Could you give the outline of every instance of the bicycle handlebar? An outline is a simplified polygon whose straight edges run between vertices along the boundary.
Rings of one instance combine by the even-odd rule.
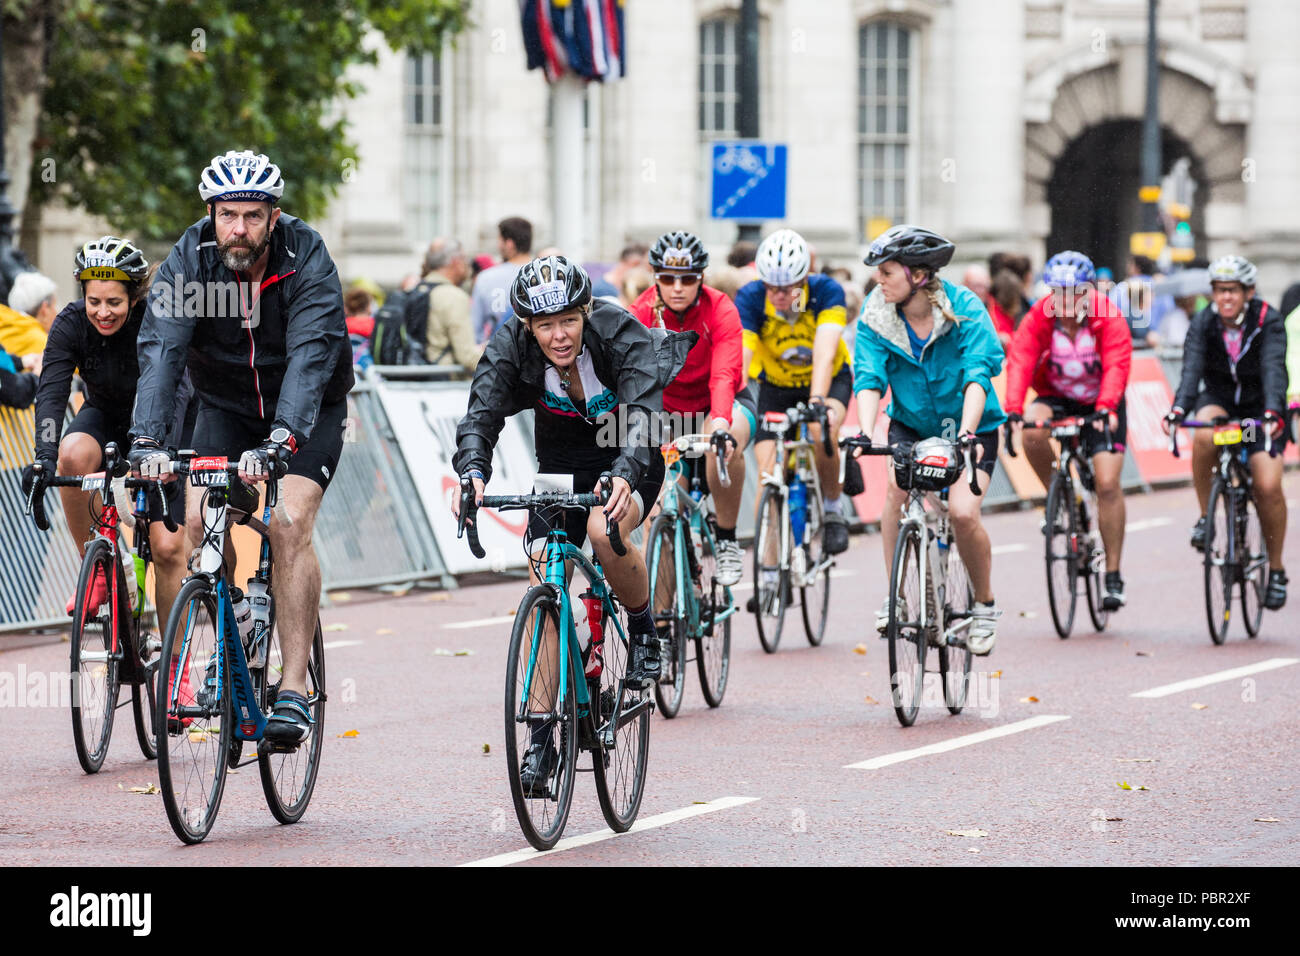
[[[1274,457],[1273,442],[1269,422],[1264,419],[1247,418],[1235,420],[1219,416],[1209,421],[1190,419],[1175,421],[1166,416],[1171,425],[1169,432],[1169,449],[1176,459],[1181,457],[1177,442],[1177,429],[1181,427],[1191,429],[1200,429],[1236,425],[1246,428],[1263,427],[1265,443],[1265,451],[1270,457]]]
[[[479,504],[474,502],[473,480],[467,474],[460,479],[461,500],[457,526],[457,538],[466,537],[472,553],[480,560],[487,556],[479,540],[476,523],[471,520],[480,508],[492,508],[498,510],[517,510],[538,507],[565,508],[586,510],[603,505],[612,489],[612,476],[604,473],[600,478],[600,486],[605,494],[552,492],[502,496],[484,496]],[[606,517],[606,534],[616,555],[625,556],[627,552],[618,524]]]
[[[44,490],[54,487],[74,487],[89,491],[107,491],[109,501],[115,504],[118,496],[126,498],[125,490],[143,488],[158,494],[161,505],[162,520],[169,531],[175,532],[179,527],[171,518],[162,482],[154,479],[130,478],[125,459],[120,458],[116,442],[110,442],[105,446],[103,470],[81,475],[46,475],[40,461],[32,464],[33,479],[29,488],[24,514],[31,515],[39,530],[48,532],[50,525],[44,502]],[[119,517],[129,527],[134,527],[134,516],[132,511],[119,509]]]
[[[240,469],[239,462],[232,463],[227,459],[223,469],[207,467],[196,469],[192,468],[192,459],[203,458],[191,450],[183,450],[178,453],[177,459],[170,461],[166,471],[179,477],[184,478],[196,472],[223,472],[228,476],[238,477]],[[280,523],[287,528],[294,524],[279,496],[279,485],[280,477],[275,476],[274,469],[267,475],[267,498],[266,503]],[[271,449],[267,455],[272,465],[279,463],[277,451]]]
[[[904,443],[875,445],[865,433],[840,439],[839,447],[852,451],[856,449],[859,456],[865,455],[892,456],[897,459],[901,449],[912,443]],[[976,473],[975,442],[959,442],[964,459],[966,476],[972,493],[980,497],[983,493],[979,486]]]
[[[730,487],[731,482],[728,471],[726,461],[729,445],[734,448],[737,444],[733,436],[725,431],[716,431],[712,435],[692,434],[680,436],[664,446],[666,450],[670,445],[683,455],[702,455],[712,449],[716,456],[719,479],[723,487]]]
[[[1108,412],[1095,411],[1085,415],[1067,416],[1062,418],[1036,421],[1021,421],[1022,429],[1054,429],[1074,424],[1084,427],[1098,421],[1102,422],[1103,437],[1108,448],[1113,446],[1113,436],[1110,428]],[[1011,421],[1007,421],[1004,426],[1007,450],[1010,457],[1018,457],[1013,441],[1015,430]]]

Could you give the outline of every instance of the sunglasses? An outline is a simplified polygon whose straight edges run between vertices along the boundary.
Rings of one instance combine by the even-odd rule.
[[[765,284],[765,288],[768,293],[775,294],[793,294],[799,290],[800,285],[777,286]]]
[[[656,280],[661,283],[667,286],[674,286],[693,287],[701,281],[702,276],[696,273],[684,274],[671,274],[662,272],[656,274]]]

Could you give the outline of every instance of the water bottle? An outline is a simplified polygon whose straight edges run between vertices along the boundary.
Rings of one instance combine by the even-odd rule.
[[[125,577],[127,593],[132,614],[136,619],[140,616],[144,603],[144,593],[145,569],[143,559],[136,555],[125,550],[121,550],[119,554]]]
[[[247,650],[249,666],[255,668],[264,667],[271,623],[272,599],[266,583],[255,578],[249,578],[246,591],[252,614],[251,645]]]
[[[796,475],[792,480],[789,486],[788,493],[789,508],[792,530],[792,545],[799,548],[804,542],[804,535],[806,515],[806,488],[802,480]]]
[[[253,625],[251,607],[244,593],[238,587],[231,587],[230,595],[236,629],[247,655],[252,635]]]
[[[585,613],[586,622],[589,626],[590,638],[585,674],[589,678],[598,678],[603,670],[603,602],[588,588],[579,597]]]

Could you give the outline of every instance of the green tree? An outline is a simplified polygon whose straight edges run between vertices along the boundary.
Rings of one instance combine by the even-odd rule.
[[[37,155],[53,157],[58,169],[55,183],[41,181],[39,162],[32,167],[28,206],[58,198],[102,216],[142,241],[170,242],[202,213],[196,190],[198,173],[212,157],[228,149],[251,148],[268,154],[281,168],[289,185],[285,206],[304,219],[319,216],[357,164],[339,103],[358,94],[359,86],[344,75],[350,66],[375,62],[378,54],[363,41],[376,29],[393,49],[438,50],[443,39],[467,27],[469,0],[313,0],[309,3],[253,0],[68,0],[50,51],[47,88],[36,144]]]

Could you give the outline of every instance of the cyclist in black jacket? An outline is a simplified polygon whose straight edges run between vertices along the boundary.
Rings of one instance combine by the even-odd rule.
[[[322,239],[310,226],[276,208],[285,186],[279,170],[266,156],[246,151],[217,155],[201,175],[199,189],[209,215],[186,230],[156,274],[140,334],[140,381],[133,423],[132,465],[147,477],[160,472],[170,459],[159,439],[182,372],[188,366],[199,406],[192,445],[198,453],[238,459],[244,481],[265,481],[272,466],[283,476],[282,500],[292,522],[288,528],[273,519],[269,531],[276,564],[276,617],[284,654],[283,683],[264,735],[279,745],[299,745],[313,731],[306,696],[306,670],[321,588],[320,568],[310,542],[315,516],[341,456],[347,395],[354,381],[339,275]],[[200,495],[191,495],[192,539],[197,546],[203,530],[197,512]]]
[[[108,236],[85,244],[75,255],[75,273],[84,297],[66,306],[52,323],[43,357],[35,410],[36,437],[34,456],[44,476],[94,473],[103,467],[104,446],[115,441],[124,454],[129,446],[129,429],[138,380],[137,341],[149,286],[149,265],[142,253],[126,239]],[[157,573],[156,605],[160,619],[165,618],[185,573],[186,548],[184,531],[170,532],[156,519],[150,526],[150,545]],[[60,489],[68,530],[79,551],[92,532],[91,493],[67,487]],[[185,380],[158,433],[171,444],[188,440],[189,383]],[[78,371],[85,387],[85,400],[67,429],[63,427],[74,371]],[[184,521],[183,490],[178,483],[167,487],[168,511],[178,524]],[[87,610],[100,606],[108,589],[106,581],[97,581]],[[161,518],[161,504],[151,495],[150,510],[153,519]],[[68,613],[72,614],[75,595],[68,601]]]
[[[1217,416],[1264,419],[1275,447],[1276,457],[1265,454],[1265,436],[1260,432],[1248,443],[1254,495],[1271,567],[1263,605],[1273,611],[1285,605],[1287,578],[1282,561],[1287,513],[1282,488],[1283,465],[1280,451],[1287,439],[1283,425],[1287,383],[1286,358],[1287,341],[1283,315],[1254,294],[1257,268],[1242,256],[1230,255],[1214,261],[1209,269],[1213,301],[1192,319],[1185,342],[1182,374],[1174,404],[1165,422],[1166,431],[1178,424],[1194,409],[1196,420],[1210,420]],[[1217,453],[1208,429],[1194,434],[1192,456],[1193,480],[1202,513],[1192,531],[1192,546],[1204,550],[1206,514]]]

